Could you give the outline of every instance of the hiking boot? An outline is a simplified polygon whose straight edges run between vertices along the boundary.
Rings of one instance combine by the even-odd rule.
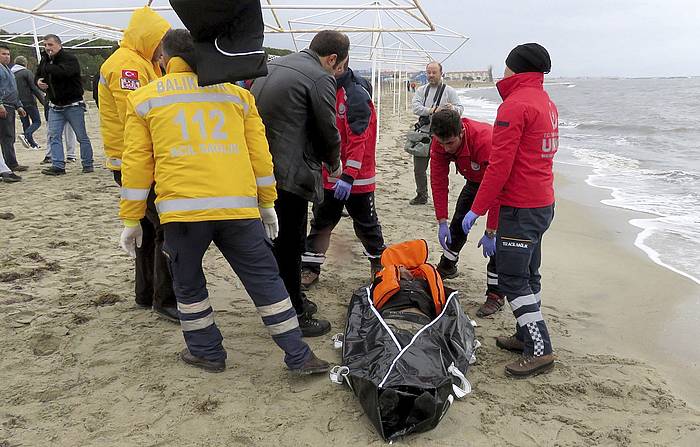
[[[452,279],[458,276],[458,271],[456,262],[451,262],[442,256],[440,261],[436,268],[438,272],[443,280],[448,279]]]
[[[166,320],[174,323],[178,323],[180,322],[177,309],[175,306],[166,306],[162,307],[153,305],[153,312],[159,317]]]
[[[310,287],[318,281],[320,274],[312,271],[308,269],[302,269],[301,276],[301,286],[302,290],[309,290]]]
[[[522,353],[525,347],[524,341],[519,340],[515,335],[508,337],[496,337],[496,346],[502,349],[520,353]]]
[[[5,172],[0,174],[0,178],[3,182],[10,183],[20,182],[22,179],[21,177],[12,172]]]
[[[225,371],[226,367],[225,360],[214,361],[208,360],[195,356],[191,354],[187,347],[180,352],[180,358],[186,363],[213,373],[217,373]]]
[[[26,171],[30,168],[28,166],[24,165],[18,165],[15,167],[10,169],[15,172],[21,172]]]
[[[41,174],[53,176],[65,175],[66,173],[65,169],[62,169],[52,166],[41,170]]]
[[[423,194],[417,194],[414,198],[409,201],[410,206],[411,205],[422,205],[427,204],[428,199],[427,195]]]
[[[92,173],[94,172],[94,168],[91,166],[87,167],[83,167],[82,172],[83,173]]]
[[[477,311],[476,314],[479,317],[485,317],[493,314],[498,311],[503,307],[504,303],[504,298],[501,296],[493,292],[488,292],[486,295],[486,300]]]
[[[326,320],[317,319],[308,314],[297,315],[299,326],[301,330],[304,337],[318,337],[330,332],[331,328],[330,322]]]
[[[293,369],[289,369],[292,374],[297,375],[304,375],[319,374],[328,372],[330,368],[330,364],[324,360],[320,359],[312,352],[311,352],[310,356],[302,366],[298,368]]]
[[[50,157],[46,157],[39,163],[42,164],[50,164],[52,163],[52,159]]]
[[[519,359],[505,366],[505,371],[512,376],[519,378],[523,378],[550,371],[554,366],[555,355],[551,354],[534,357],[534,356],[524,355]]]
[[[29,149],[31,146],[31,145],[25,135],[19,133],[18,138],[25,147]]]
[[[306,294],[302,293],[301,296],[303,304],[302,303],[304,313],[310,316],[316,313],[317,313],[318,309],[317,305],[306,297]]]

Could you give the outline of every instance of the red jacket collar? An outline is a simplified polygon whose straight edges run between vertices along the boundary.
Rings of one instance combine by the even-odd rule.
[[[537,72],[526,72],[524,73],[519,73],[503,79],[496,84],[497,88],[502,99],[504,100],[517,89],[524,87],[528,87],[543,88],[544,74]]]

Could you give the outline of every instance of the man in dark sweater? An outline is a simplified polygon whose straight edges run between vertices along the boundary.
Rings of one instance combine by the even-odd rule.
[[[51,152],[52,166],[41,170],[43,174],[56,176],[65,174],[65,161],[62,140],[63,131],[66,122],[70,123],[79,141],[83,173],[90,173],[94,171],[93,164],[93,152],[90,140],[87,133],[84,116],[87,109],[83,97],[83,90],[80,73],[80,66],[77,58],[62,49],[60,37],[52,34],[44,36],[44,48],[37,72],[37,85],[47,93],[49,110],[48,116],[49,136],[49,144]]]
[[[33,138],[34,132],[38,130],[41,125],[41,115],[37,103],[37,99],[46,107],[44,94],[36,85],[34,74],[27,68],[28,64],[27,59],[23,56],[17,56],[11,69],[15,77],[20,100],[26,112],[26,116],[20,118],[23,128],[23,134],[19,134],[19,138],[25,147],[38,150],[39,146]]]

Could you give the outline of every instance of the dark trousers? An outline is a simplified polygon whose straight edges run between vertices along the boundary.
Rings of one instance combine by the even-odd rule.
[[[428,157],[421,157],[413,156],[414,166],[414,175],[416,186],[416,191],[418,195],[428,196],[428,189],[427,172],[429,164],[430,158]]]
[[[441,264],[451,268],[457,264],[459,257],[459,253],[467,241],[467,237],[462,228],[462,221],[471,208],[479,187],[479,183],[467,181],[464,186],[458,197],[453,215],[449,226],[451,238],[451,243],[448,243],[449,250],[443,250],[443,254],[440,261]],[[497,255],[489,257],[487,268],[487,293],[493,293],[500,294],[498,286],[497,261]]]
[[[24,107],[26,113],[26,117],[20,117],[23,129],[23,133],[29,143],[33,147],[37,146],[37,144],[33,137],[34,132],[40,128],[41,122],[41,115],[37,106],[35,105],[28,105]]]
[[[322,203],[314,205],[310,231],[306,241],[305,251],[302,258],[302,266],[320,274],[321,266],[325,260],[325,254],[329,246],[332,232],[340,220],[343,208],[345,207],[353,221],[353,225],[356,235],[364,246],[366,254],[371,262],[378,262],[385,247],[381,228],[376,211],[374,199],[374,192],[351,194],[347,201],[342,201],[335,199],[333,190],[324,189],[324,199]]]
[[[307,230],[308,202],[300,196],[277,188],[278,197],[275,203],[275,209],[279,224],[279,233],[274,242],[273,252],[276,259],[280,274],[297,314],[303,314],[303,301],[301,293],[301,259],[304,249]]]
[[[285,363],[291,368],[297,368],[303,365],[312,352],[303,340],[296,314],[279,274],[271,249],[271,243],[267,238],[260,219],[244,219],[200,222],[175,222],[164,224],[165,236],[164,251],[168,257],[173,280],[181,326],[188,349],[195,356],[215,361],[225,359],[227,355],[222,345],[223,338],[214,321],[213,311],[209,301],[202,264],[203,256],[212,242],[217,246],[241,281],[276,344],[285,352]]]
[[[554,216],[554,205],[541,208],[516,208],[504,206],[500,208],[499,228],[497,238],[498,261],[497,265],[500,290],[507,298],[517,322],[516,336],[525,343],[525,354],[539,356],[552,353],[551,340],[540,307],[541,276],[539,272],[541,261],[541,245],[543,235],[550,225]]]
[[[147,199],[147,207],[145,217],[139,221],[143,231],[142,246],[136,248],[135,283],[135,302],[142,306],[169,307],[175,307],[176,301],[172,281],[166,257],[162,251],[164,239],[164,234],[155,205],[156,194],[152,186]],[[121,171],[113,171],[115,181],[121,186]]]
[[[16,158],[14,145],[16,136],[15,131],[15,110],[12,106],[5,105],[5,107],[7,114],[6,118],[0,120],[0,144],[6,165],[12,170],[18,167],[19,164]]]

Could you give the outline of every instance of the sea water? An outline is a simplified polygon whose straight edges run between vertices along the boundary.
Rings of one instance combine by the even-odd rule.
[[[590,185],[610,190],[612,198],[602,201],[608,205],[646,213],[650,218],[633,219],[630,223],[639,229],[635,244],[655,262],[700,283],[700,78],[590,79],[548,79],[544,86],[559,109],[560,143],[556,161],[571,161],[590,166],[593,172],[586,180]],[[501,100],[495,87],[475,89],[457,89],[467,117],[492,123]]]

